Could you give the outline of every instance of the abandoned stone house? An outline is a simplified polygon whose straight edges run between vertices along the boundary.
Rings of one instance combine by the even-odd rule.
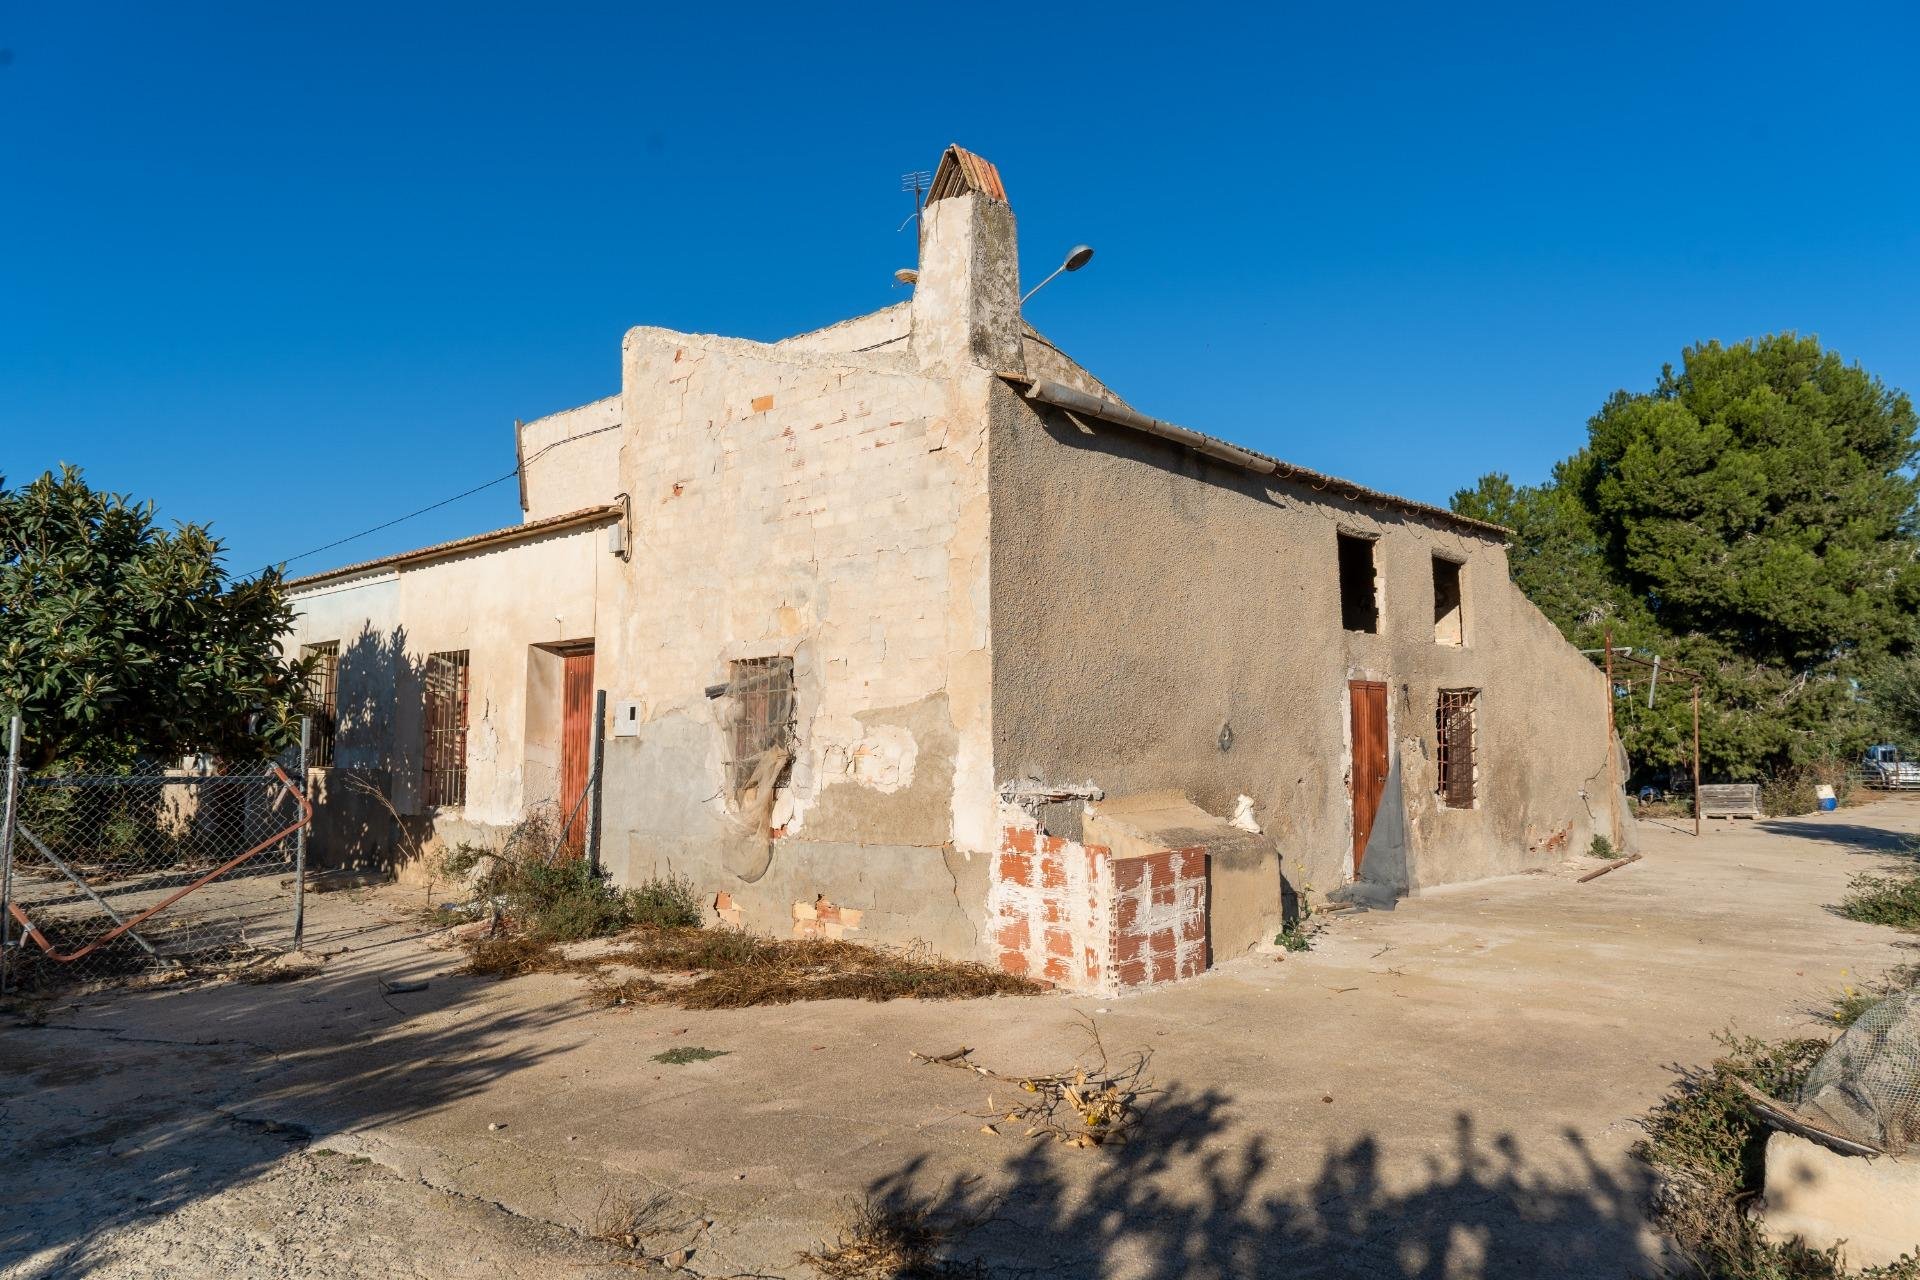
[[[922,215],[918,278],[908,302],[774,343],[638,327],[625,334],[619,394],[516,427],[524,522],[508,529],[297,579],[295,649],[320,655],[316,856],[341,865],[390,860],[398,833],[378,790],[417,839],[495,840],[532,808],[550,807],[583,845],[590,755],[601,740],[597,855],[616,882],[685,874],[714,902],[717,919],[757,929],[913,942],[1093,991],[1181,978],[1275,936],[1293,893],[1322,895],[1356,879],[1391,893],[1534,868],[1587,841],[1609,819],[1603,679],[1511,585],[1502,529],[1313,473],[1140,414],[1022,320],[1014,216],[995,166],[956,147],[943,155]]]

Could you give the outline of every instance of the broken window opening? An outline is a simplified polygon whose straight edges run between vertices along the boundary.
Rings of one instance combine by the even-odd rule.
[[[327,768],[333,766],[337,720],[337,684],[339,641],[329,641],[302,646],[301,657],[315,661],[308,679],[306,697],[301,711],[311,722],[306,764],[310,767]]]
[[[1342,619],[1343,629],[1368,633],[1378,633],[1379,613],[1375,559],[1375,543],[1373,539],[1337,532],[1337,547]]]
[[[1478,691],[1473,689],[1443,689],[1438,692],[1436,711],[1437,776],[1436,791],[1445,807],[1467,809],[1475,807],[1476,799],[1475,721]]]
[[[430,653],[425,667],[425,696],[423,788],[425,802],[431,806],[456,806],[464,804],[467,778],[466,760],[469,696],[469,650]]]
[[[1464,617],[1462,583],[1462,565],[1458,562],[1437,555],[1432,558],[1434,608],[1434,631],[1435,643],[1458,647],[1464,646]]]
[[[790,768],[795,732],[793,658],[781,656],[731,661],[726,692],[732,701],[729,723],[731,747],[730,786],[737,806],[770,810],[773,791],[785,781]]]

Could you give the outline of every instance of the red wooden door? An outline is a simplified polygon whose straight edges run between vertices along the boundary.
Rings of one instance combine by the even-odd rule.
[[[1351,680],[1349,687],[1352,754],[1353,840],[1353,866],[1356,876],[1360,870],[1383,792],[1388,768],[1387,685],[1380,682]]]
[[[589,781],[593,732],[594,682],[594,655],[591,649],[571,651],[564,655],[563,695],[563,718],[560,779],[560,818],[568,824],[564,833],[564,845],[576,854],[585,850],[587,807],[582,801]]]

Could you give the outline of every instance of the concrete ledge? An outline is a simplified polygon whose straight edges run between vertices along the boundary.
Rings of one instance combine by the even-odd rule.
[[[1904,1253],[1920,1256],[1920,1161],[1890,1157],[1872,1159],[1839,1155],[1804,1138],[1777,1132],[1770,1137],[1765,1152],[1765,1200],[1758,1217],[1765,1235],[1779,1242],[1794,1238],[1817,1250],[1840,1246],[1848,1268],[1891,1265]]]

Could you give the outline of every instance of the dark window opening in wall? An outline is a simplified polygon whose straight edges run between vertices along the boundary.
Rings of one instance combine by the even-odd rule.
[[[1342,533],[1337,535],[1338,563],[1343,627],[1347,630],[1370,633],[1378,632],[1378,606],[1374,540]]]
[[[1434,635],[1436,643],[1458,647],[1464,645],[1464,620],[1462,586],[1462,564],[1439,556],[1434,556],[1432,562],[1434,609]]]
[[[425,670],[424,801],[430,806],[455,806],[464,804],[466,796],[469,689],[469,654],[468,650],[430,653]]]
[[[337,685],[339,641],[331,641],[302,646],[301,656],[314,662],[308,681],[307,696],[302,712],[311,722],[307,761],[310,767],[326,768],[333,766],[337,717]]]
[[[1439,690],[1436,714],[1437,772],[1436,791],[1445,807],[1467,809],[1475,806],[1475,721],[1477,689]]]
[[[774,788],[784,781],[790,766],[795,733],[795,708],[792,657],[769,657],[732,661],[727,692],[731,701],[729,782],[736,802],[768,805]]]

